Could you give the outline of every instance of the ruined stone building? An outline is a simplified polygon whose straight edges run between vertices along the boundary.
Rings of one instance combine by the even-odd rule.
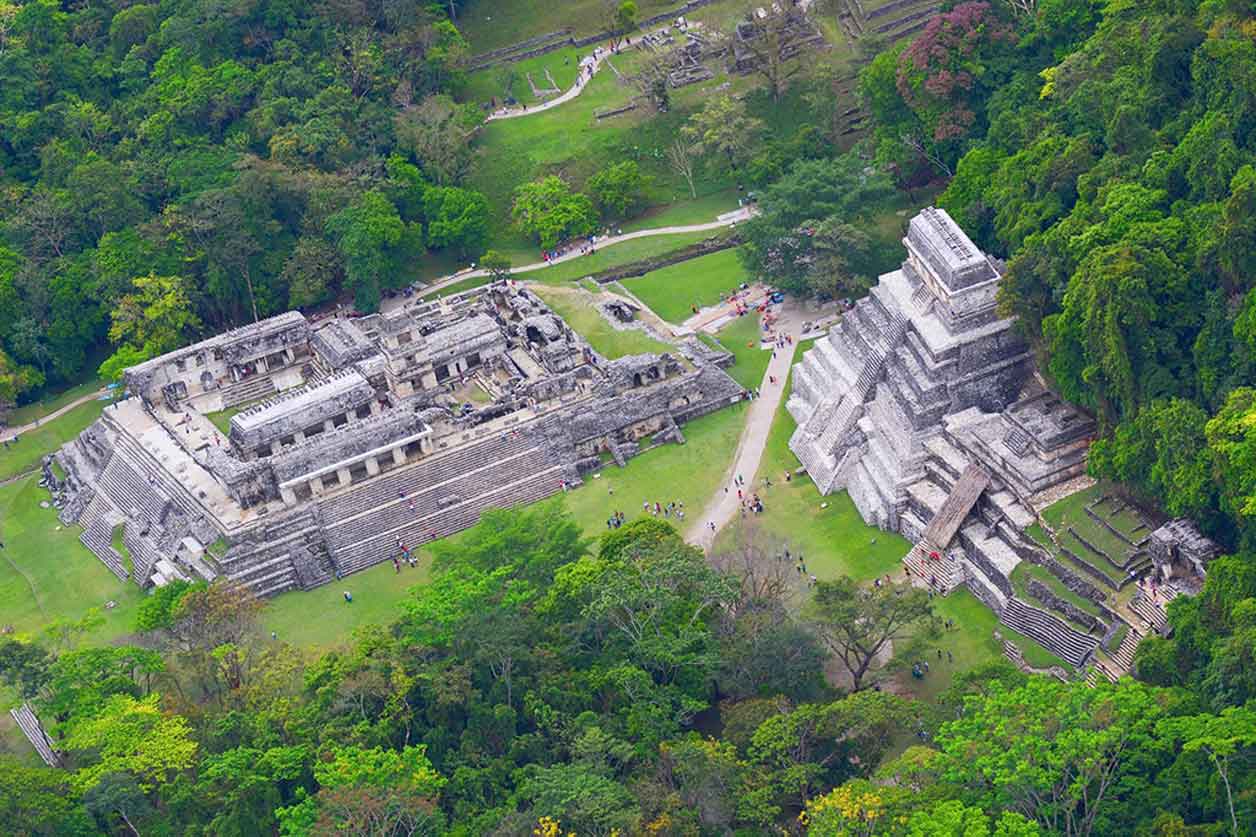
[[[438,300],[413,303],[394,313],[312,323],[297,311],[276,316],[150,360],[125,371],[126,398],[106,408],[100,419],[54,456],[66,476],[57,487],[63,520],[83,525],[82,541],[116,574],[145,586],[179,578],[232,578],[265,595],[323,584],[474,524],[485,509],[530,503],[578,483],[608,455],[622,465],[642,444],[684,440],[680,424],[743,398],[744,392],[717,364],[702,356],[642,355],[607,361],[533,294],[508,282]],[[228,432],[221,433],[210,417],[231,409]]]
[[[943,593],[963,583],[1011,628],[1032,638],[1075,666],[1085,666],[1101,643],[1118,636],[1125,616],[1105,609],[1125,583],[1112,584],[1104,572],[1086,578],[1055,560],[1025,533],[1046,506],[1084,485],[1086,453],[1096,427],[1091,418],[1054,396],[1034,373],[1031,355],[1013,320],[999,317],[995,302],[1002,266],[979,250],[944,210],[928,207],[911,220],[904,240],[907,256],[900,269],[888,273],[794,366],[788,408],[798,424],[789,444],[823,494],[846,489],[866,522],[903,535],[916,545],[904,559],[908,572]],[[1179,521],[1128,545],[1128,555],[1110,557],[1117,571],[1132,580],[1150,570],[1152,557],[1165,580],[1198,571],[1215,555],[1215,545]],[[1103,620],[1069,610],[1068,602],[1057,602],[1056,610],[1095,628],[1088,634],[1018,596],[1009,579],[1022,560],[1042,565],[1075,593],[1100,604]],[[1141,631],[1132,629],[1113,654],[1127,661]],[[1163,628],[1163,617],[1148,613],[1146,622]]]

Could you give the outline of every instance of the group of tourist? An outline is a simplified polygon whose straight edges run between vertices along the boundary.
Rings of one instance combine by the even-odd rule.
[[[678,520],[684,520],[685,516],[685,509],[683,501],[674,501],[663,505],[656,501],[652,502],[647,501],[643,503],[643,511],[654,516],[662,516],[667,518],[674,517]]]

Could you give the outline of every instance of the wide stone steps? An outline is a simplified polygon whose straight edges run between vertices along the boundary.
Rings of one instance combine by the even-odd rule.
[[[928,543],[922,542],[916,544],[902,559],[904,565],[910,573],[912,582],[916,586],[945,595],[963,582],[963,574],[959,561],[941,552]],[[938,552],[939,557],[936,561],[930,557],[931,552]]]
[[[19,729],[31,744],[45,764],[51,767],[58,768],[62,766],[62,760],[53,747],[40,722],[27,702],[17,707],[10,709],[10,713]]]
[[[999,619],[1010,627],[1034,640],[1072,665],[1081,667],[1093,653],[1098,643],[1097,639],[1080,633],[1053,615],[1029,605],[1017,598],[1009,598]]]
[[[97,488],[104,491],[111,499],[116,507],[129,517],[145,518],[151,523],[158,523],[170,501],[156,490],[155,486],[142,479],[124,456],[114,455],[100,476]]]
[[[80,535],[80,541],[105,564],[108,569],[121,581],[125,581],[130,577],[123,558],[112,546],[112,537],[113,527],[105,513],[96,512],[89,515],[83,515],[90,520]],[[89,506],[102,502],[97,497]]]
[[[1147,622],[1155,630],[1159,633],[1166,636],[1172,631],[1163,608],[1147,600],[1142,594],[1138,593],[1129,601],[1129,606],[1132,611]]]
[[[140,486],[149,491],[155,488],[160,495],[173,501],[177,507],[190,517],[195,518],[203,515],[203,509],[191,495],[185,484],[169,473],[142,444],[123,432],[119,432],[114,436],[115,450],[115,459],[120,454],[124,455],[135,472],[144,476]],[[153,483],[147,483],[147,477],[152,477]]]
[[[1116,650],[1112,654],[1112,659],[1120,668],[1122,673],[1127,673],[1132,669],[1135,651],[1142,638],[1141,634],[1131,625]]]
[[[249,378],[221,389],[221,393],[223,401],[223,409],[228,409],[246,403],[269,397],[276,394],[277,390],[271,378],[263,375]]]
[[[467,445],[449,453],[432,454],[415,463],[386,473],[348,492],[338,493],[320,502],[324,524],[329,527],[357,515],[374,511],[387,504],[398,500],[402,492],[410,494],[436,486],[462,475],[491,465],[515,453],[531,448],[536,443],[528,435],[519,436],[497,436]]]
[[[393,529],[378,532],[372,537],[333,550],[333,556],[343,576],[390,559],[399,554],[397,539],[412,549],[421,544],[453,534],[475,524],[483,511],[492,508],[505,508],[532,503],[556,493],[563,473],[562,466],[554,466],[544,472],[536,472],[512,484],[503,485],[497,489],[441,510],[435,514],[411,520],[407,523]]]
[[[327,527],[328,541],[336,551],[378,531],[398,528],[415,519],[433,515],[452,503],[455,498],[460,501],[470,500],[501,485],[508,484],[545,470],[550,467],[549,457],[543,449],[535,448],[480,468],[401,499],[394,499],[373,511]],[[409,510],[412,503],[415,511]]]

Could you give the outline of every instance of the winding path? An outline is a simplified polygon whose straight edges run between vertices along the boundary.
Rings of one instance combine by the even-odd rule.
[[[523,117],[546,111],[572,100],[580,94],[600,69],[603,63],[611,58],[614,53],[608,48],[598,46],[591,55],[582,57],[578,63],[578,76],[574,85],[567,91],[554,98],[534,106],[502,107],[490,114],[484,121],[488,122]],[[639,40],[669,28],[669,26],[663,26],[651,32],[638,35]],[[697,28],[701,23],[691,22],[688,27]]]
[[[86,394],[54,411],[27,424],[16,428],[6,426],[0,434],[0,442],[12,441],[15,437],[37,428],[41,424],[55,419],[83,404],[97,399],[108,392],[108,388],[102,388],[92,393]]]
[[[715,221],[698,224],[650,228],[598,239],[592,244],[591,253],[623,242],[648,237],[710,231],[732,226],[751,217],[752,209],[747,206],[720,215]],[[487,270],[469,268],[443,277],[421,288],[418,294],[425,296],[449,286],[468,279],[491,275]],[[574,248],[549,261],[542,261],[512,268],[510,273],[514,275],[540,270],[587,255],[581,248]],[[399,307],[405,303],[404,299],[384,300],[381,311],[391,307]]]
[[[795,309],[791,300],[781,307],[776,334],[794,336],[795,343],[784,349],[778,349],[769,364],[762,380],[759,397],[752,401],[743,431],[739,440],[734,460],[725,476],[724,483],[708,503],[701,516],[695,520],[686,536],[688,542],[709,551],[720,530],[736,517],[741,506],[733,480],[739,475],[747,480],[743,492],[751,493],[774,418],[779,407],[797,345],[797,337],[804,314],[800,309]]]

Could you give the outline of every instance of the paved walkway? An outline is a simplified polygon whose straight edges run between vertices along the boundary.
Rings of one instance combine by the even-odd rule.
[[[579,58],[578,78],[572,88],[556,97],[538,105],[532,106],[500,107],[486,118],[486,122],[523,117],[546,111],[572,100],[580,94],[605,62],[615,54],[610,48],[598,46],[592,54]],[[629,41],[634,37],[642,39],[648,34],[654,34],[670,27],[662,26],[652,32],[629,36]],[[689,23],[690,29],[701,25],[697,23]]]
[[[94,393],[90,393],[79,398],[45,416],[39,418],[28,424],[17,427],[7,427],[0,431],[0,442],[10,441],[17,436],[36,429],[39,425],[44,424],[61,416],[79,406],[90,401],[95,400],[108,392],[108,388],[102,388]]]
[[[751,217],[753,209],[746,206],[722,214],[714,221],[691,225],[667,226],[645,229],[597,239],[591,247],[592,253],[627,241],[654,236],[681,234],[716,230],[732,226]],[[440,278],[429,284],[422,286],[417,292],[421,295],[426,295],[465,280],[490,275],[488,270],[468,268]],[[554,265],[578,259],[589,254],[579,247],[575,247],[548,261],[542,261],[512,268],[510,274],[515,275],[544,269]],[[381,301],[381,311],[387,311],[404,306],[408,300],[402,296]]]
[[[719,531],[740,513],[740,503],[733,480],[738,474],[747,482],[741,489],[748,495],[752,493],[755,479],[773,420],[779,407],[797,343],[798,327],[803,320],[802,311],[787,303],[780,307],[777,334],[794,336],[795,344],[776,350],[775,357],[769,363],[760,387],[760,397],[752,401],[746,423],[739,441],[733,464],[725,475],[724,483],[709,502],[702,514],[693,524],[686,537],[688,542],[709,551]],[[764,513],[771,514],[770,506]],[[774,376],[776,384],[769,382]],[[714,532],[710,524],[715,523]]]

